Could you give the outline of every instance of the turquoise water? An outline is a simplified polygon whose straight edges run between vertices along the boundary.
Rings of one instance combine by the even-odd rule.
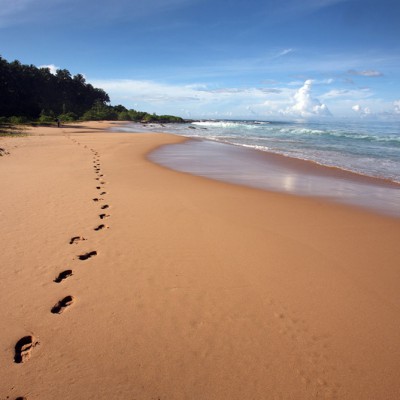
[[[248,121],[202,121],[189,124],[183,124],[139,126],[135,124],[136,129],[159,131],[174,133],[190,137],[206,139],[280,154],[300,159],[312,161],[327,166],[336,167],[369,176],[400,182],[400,122],[374,122],[370,121],[348,122],[300,123]]]
[[[196,139],[182,144],[165,146],[150,154],[150,160],[173,169],[219,180],[270,190],[300,195],[322,197],[338,202],[364,207],[400,217],[400,167],[400,122],[368,122],[302,123],[247,121],[201,121],[188,124],[153,125],[131,124],[125,125],[122,129],[130,132],[147,131],[172,133]],[[323,165],[353,172],[366,177],[379,178],[376,180],[363,179],[351,174],[337,174],[303,168],[299,164],[288,162],[291,158],[310,161]],[[271,160],[271,153],[287,156],[279,159]]]

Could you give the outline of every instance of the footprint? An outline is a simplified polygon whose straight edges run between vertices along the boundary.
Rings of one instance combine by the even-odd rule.
[[[104,200],[103,198],[93,198],[92,200],[96,202]]]
[[[97,227],[93,229],[96,231],[97,231],[101,230],[105,228],[109,228],[107,227],[103,224],[102,224]]]
[[[29,359],[31,354],[32,349],[37,345],[40,343],[32,336],[30,335],[22,338],[16,343],[15,348],[15,354],[14,359],[15,363],[23,363]]]
[[[96,189],[100,190],[101,188],[101,186],[97,186]]]
[[[108,193],[106,192],[101,192],[100,195],[104,195]]]
[[[106,214],[101,214],[99,215],[100,219],[104,219],[110,217],[110,215]]]
[[[87,240],[86,238],[79,236],[74,236],[76,237],[72,237],[70,240],[69,244],[73,244],[79,242],[79,241],[83,241]]]
[[[104,205],[100,208],[103,209],[108,209],[109,207],[109,205]]]
[[[72,270],[67,270],[60,272],[58,276],[54,281],[54,282],[59,283],[66,279],[67,278],[73,275]]]
[[[87,253],[77,256],[81,260],[86,260],[92,257],[97,255],[97,251],[92,251]]]
[[[9,153],[6,149],[2,148],[0,148],[0,156],[7,155],[9,155]]]
[[[57,303],[57,304],[52,307],[51,312],[51,313],[56,314],[61,314],[64,310],[66,308],[73,304],[73,303],[75,300],[73,296],[68,295]]]

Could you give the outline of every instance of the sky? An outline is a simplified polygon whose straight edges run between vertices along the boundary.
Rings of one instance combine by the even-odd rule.
[[[105,90],[111,98],[111,104],[159,114],[171,114],[189,118],[255,119],[262,120],[330,119],[339,118],[400,120],[400,0],[134,0],[0,0],[0,55],[8,61],[16,60],[41,67],[68,69],[73,74],[83,73],[88,83]]]

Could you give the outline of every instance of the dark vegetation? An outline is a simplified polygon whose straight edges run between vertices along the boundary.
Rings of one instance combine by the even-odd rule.
[[[54,124],[58,118],[62,123],[79,120],[106,120],[167,123],[172,122],[183,122],[183,118],[166,115],[160,116],[125,108],[123,105],[111,106],[109,96],[103,89],[95,88],[85,80],[82,74],[72,75],[67,69],[59,69],[53,75],[48,68],[38,68],[33,65],[24,65],[17,61],[9,62],[0,56],[0,134],[12,133],[12,126],[19,124],[33,123],[38,124]]]

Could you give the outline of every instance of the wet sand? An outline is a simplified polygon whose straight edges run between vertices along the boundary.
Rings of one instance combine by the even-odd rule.
[[[369,209],[376,212],[400,218],[400,184],[386,180],[365,176],[337,168],[322,166],[310,161],[292,158],[268,152],[207,140],[190,139],[178,144],[163,146],[149,155],[150,159],[158,164],[180,171],[232,183],[271,191],[311,197],[320,197],[327,200]]]
[[[392,399],[400,398],[400,329],[400,277],[400,220],[351,207],[337,205],[318,199],[297,197],[239,186],[172,171],[148,161],[146,155],[159,146],[184,141],[182,137],[160,134],[123,134],[102,132],[107,123],[91,123],[84,126],[34,129],[30,137],[0,139],[0,145],[10,153],[0,157],[1,196],[0,311],[3,329],[0,341],[0,398],[61,399]]]

